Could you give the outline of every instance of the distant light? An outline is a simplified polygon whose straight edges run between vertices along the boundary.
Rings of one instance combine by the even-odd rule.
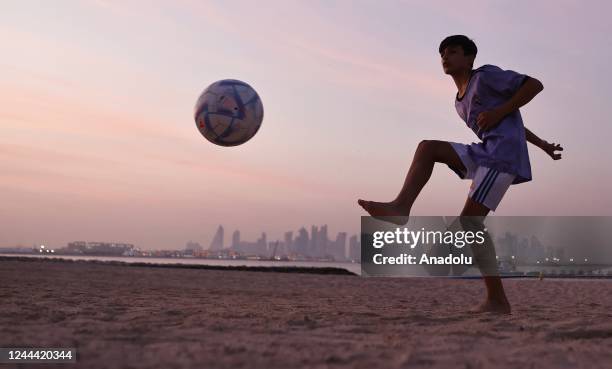
[[[570,258],[570,262],[573,262],[575,260],[572,258]]]
[[[516,256],[512,255],[512,259],[515,259],[515,257]]]
[[[539,261],[535,262],[538,264],[541,262]]]
[[[51,253],[54,253],[54,250],[52,248]]]
[[[544,259],[547,261],[549,261],[549,258]]]
[[[589,260],[586,258],[583,260],[586,262]]]
[[[41,245],[40,248],[43,249],[46,247],[43,245]]]

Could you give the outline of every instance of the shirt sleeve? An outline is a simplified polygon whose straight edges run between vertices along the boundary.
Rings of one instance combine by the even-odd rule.
[[[518,90],[527,80],[530,76],[510,70],[495,69],[497,70],[489,70],[485,72],[482,78],[486,87],[493,93],[509,98],[513,96]]]

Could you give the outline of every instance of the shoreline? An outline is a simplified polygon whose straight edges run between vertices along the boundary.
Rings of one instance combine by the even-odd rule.
[[[243,265],[237,266],[227,265],[229,266],[198,264],[169,263],[114,261],[116,260],[98,260],[92,259],[82,260],[63,258],[59,256],[52,257],[36,256],[5,256],[6,254],[0,256],[0,262],[5,261],[19,261],[34,262],[38,261],[47,262],[83,263],[87,264],[132,267],[144,267],[178,269],[192,269],[230,271],[263,272],[276,273],[314,274],[329,275],[347,275],[360,277],[362,276],[347,269],[335,267],[312,267],[290,266],[249,266]],[[534,274],[507,274],[499,277],[503,279],[542,279],[566,281],[579,280],[612,280],[612,275],[577,275],[573,276],[550,274],[545,274],[541,277]],[[479,276],[395,276],[391,275],[389,276],[375,276],[371,277],[365,276],[363,278],[424,278],[466,280],[478,280],[483,278]]]
[[[347,275],[358,276],[358,275],[346,269],[331,267],[311,267],[289,266],[223,266],[199,264],[163,263],[132,262],[122,261],[97,260],[93,259],[84,260],[80,260],[58,257],[51,258],[35,256],[0,256],[0,261],[16,261],[37,262],[35,261],[50,262],[81,263],[118,266],[133,267],[167,268],[190,269],[219,270],[240,271],[263,272],[292,273],[334,275]]]

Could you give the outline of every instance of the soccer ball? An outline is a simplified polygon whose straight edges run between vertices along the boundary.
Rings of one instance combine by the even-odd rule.
[[[245,143],[255,135],[260,128],[263,118],[263,106],[260,98],[256,91],[246,83],[238,80],[225,79],[215,82],[204,90],[197,101],[194,112],[194,116],[197,127],[202,135],[212,143],[222,146],[235,146]]]

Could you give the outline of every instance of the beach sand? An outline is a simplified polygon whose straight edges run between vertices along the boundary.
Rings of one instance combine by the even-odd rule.
[[[512,315],[471,314],[466,311],[483,299],[483,283],[479,280],[457,280],[426,278],[363,278],[358,276],[144,267],[96,264],[84,262],[0,260],[0,347],[77,347],[78,364],[48,364],[43,367],[98,368],[461,368],[610,368],[612,363],[612,280],[561,280],[513,279],[504,281],[513,310]],[[42,367],[36,363],[19,367]]]

